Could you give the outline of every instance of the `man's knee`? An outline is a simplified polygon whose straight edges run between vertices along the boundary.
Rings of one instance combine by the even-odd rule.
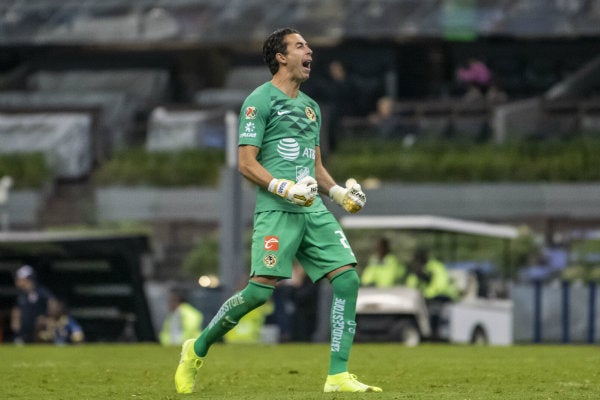
[[[356,271],[355,268],[354,268],[343,271],[334,277],[331,281],[334,291],[337,295],[342,297],[347,296],[356,295],[360,284],[360,280]]]
[[[253,280],[249,280],[248,287],[249,290],[245,290],[245,299],[244,300],[256,307],[260,306],[264,304],[269,300],[272,295],[275,286],[272,286],[260,283]]]

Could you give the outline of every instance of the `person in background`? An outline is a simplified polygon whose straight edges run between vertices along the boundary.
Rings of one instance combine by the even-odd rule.
[[[15,285],[19,292],[17,298],[16,304],[11,313],[11,329],[14,334],[14,339],[15,343],[33,343],[36,339],[36,322],[39,317],[47,315],[48,309],[48,303],[54,296],[47,288],[39,284],[35,270],[30,265],[24,265],[16,271],[15,280]]]
[[[390,287],[398,284],[402,284],[406,276],[406,268],[391,251],[389,240],[385,238],[381,238],[376,242],[375,250],[369,259],[369,261],[362,274],[360,283],[364,286],[373,286],[381,288],[386,287]]]
[[[295,259],[292,269],[292,279],[279,281],[273,294],[274,306],[274,314],[268,318],[276,323],[279,329],[279,342],[297,341],[304,342],[310,342],[317,325],[317,306],[319,298],[319,294],[318,285],[314,284],[304,270],[299,262]]]
[[[420,248],[415,251],[412,261],[409,265],[409,273],[406,280],[407,286],[419,289],[426,300],[452,301],[456,298],[458,293],[444,264],[431,255],[427,249]]]
[[[463,98],[468,101],[474,101],[484,99],[492,80],[492,73],[484,62],[476,58],[469,58],[465,66],[458,68],[456,75],[457,81],[465,87],[465,92]]]
[[[38,317],[36,325],[37,337],[37,341],[47,343],[53,343],[59,345],[82,343],[85,337],[83,330],[76,320],[69,315],[64,302],[52,297],[48,302],[48,310],[47,315]]]
[[[406,285],[420,290],[427,304],[433,336],[435,337],[439,336],[442,322],[442,306],[446,303],[456,300],[458,296],[458,290],[454,284],[449,274],[445,265],[430,254],[428,250],[423,248],[418,248],[415,252],[413,259],[409,265],[409,274],[407,278]]]
[[[160,343],[165,346],[170,345],[181,345],[185,340],[197,337],[201,332],[203,318],[203,314],[193,306],[186,302],[182,294],[176,290],[172,290],[170,294],[169,303],[169,312],[163,324],[159,337]]]
[[[233,329],[226,333],[223,337],[225,343],[233,344],[235,343],[248,344],[261,342],[261,333],[267,317],[274,312],[274,305],[272,301],[270,301],[254,309],[244,316]]]
[[[292,298],[294,306],[291,323],[291,340],[299,342],[311,342],[314,333],[317,327],[317,313],[319,298],[319,286],[313,283],[300,264],[295,263],[293,269],[293,279],[294,290],[292,293]]]
[[[329,108],[329,116],[328,145],[330,151],[335,151],[342,133],[342,119],[346,116],[356,115],[360,108],[360,87],[354,79],[348,72],[344,64],[338,60],[334,60],[329,63],[328,68],[328,73],[329,79],[325,85],[325,101]]]

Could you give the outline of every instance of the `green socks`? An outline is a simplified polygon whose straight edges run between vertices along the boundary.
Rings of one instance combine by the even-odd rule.
[[[331,347],[329,376],[348,371],[347,365],[355,333],[356,325],[355,319],[357,295],[360,281],[355,269],[350,269],[342,272],[333,278],[331,282],[333,290],[333,301],[331,311]],[[258,283],[250,280],[248,285],[241,291],[234,295],[225,302],[212,320],[194,344],[194,352],[201,357],[205,357],[211,345],[217,341],[237,324],[244,315],[268,301],[275,287]]]
[[[211,345],[217,341],[230,330],[235,327],[240,319],[249,312],[267,302],[272,294],[274,287],[250,280],[247,286],[241,291],[234,295],[225,302],[194,344],[194,350],[197,355],[201,357],[205,357]]]
[[[351,269],[342,272],[333,278],[331,282],[333,289],[333,301],[331,311],[331,347],[329,376],[348,371],[347,366],[356,328],[355,316],[358,291],[360,281],[355,269]]]

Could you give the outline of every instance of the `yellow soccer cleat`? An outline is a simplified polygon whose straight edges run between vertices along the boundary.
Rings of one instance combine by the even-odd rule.
[[[364,384],[358,381],[356,375],[345,372],[333,375],[328,375],[324,388],[324,393],[335,392],[382,392],[381,388]]]
[[[194,345],[195,339],[188,339],[183,343],[181,357],[174,378],[177,392],[183,394],[193,393],[197,371],[201,368],[204,362],[204,359],[197,356],[194,351]]]

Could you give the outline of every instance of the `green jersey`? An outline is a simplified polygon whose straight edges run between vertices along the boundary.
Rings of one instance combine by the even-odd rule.
[[[269,81],[256,89],[247,97],[241,109],[239,121],[239,145],[251,145],[259,148],[257,161],[276,178],[297,181],[309,175],[315,178],[315,147],[319,145],[319,136],[321,124],[321,116],[320,109],[315,101],[300,91],[296,98],[290,98]],[[317,196],[312,206],[306,207],[295,205],[263,188],[258,187],[255,212],[272,211],[284,211],[297,213],[318,212],[326,210],[321,198]]]

